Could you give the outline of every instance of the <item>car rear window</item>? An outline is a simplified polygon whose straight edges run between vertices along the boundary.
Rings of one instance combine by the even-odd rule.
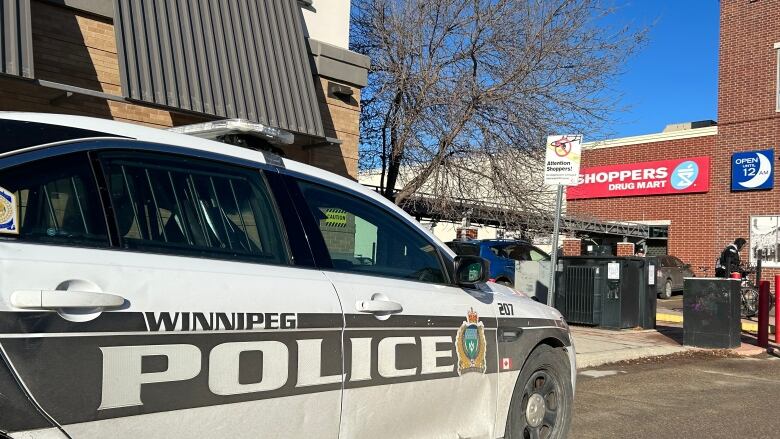
[[[76,153],[47,158],[0,170],[0,187],[14,194],[18,205],[17,231],[19,239],[23,241],[34,241],[52,244],[100,247],[109,246],[105,220],[96,183],[86,153]]]
[[[469,256],[479,256],[480,252],[479,245],[472,243],[454,242],[450,242],[446,244],[458,255]]]
[[[265,263],[286,264],[289,259],[285,244],[285,238],[268,189],[261,173],[231,165],[175,156],[126,152],[112,152],[99,155],[105,174],[121,245],[126,248],[174,254],[195,255],[226,259],[248,259]]]

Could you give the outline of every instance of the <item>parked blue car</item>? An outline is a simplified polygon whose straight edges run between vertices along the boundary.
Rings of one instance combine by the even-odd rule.
[[[471,240],[463,241],[459,240],[448,242],[447,245],[458,255],[480,256],[490,261],[490,278],[504,285],[515,286],[515,261],[550,261],[550,256],[527,241],[510,239],[494,239],[492,240]]]

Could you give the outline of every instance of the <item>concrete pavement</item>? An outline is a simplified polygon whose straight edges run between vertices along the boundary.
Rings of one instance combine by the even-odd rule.
[[[614,330],[577,326],[571,326],[571,332],[577,356],[577,369],[579,370],[617,362],[669,355],[689,351],[702,351],[707,352],[708,350],[683,346],[683,333],[682,326],[678,324],[659,324],[655,330]],[[757,346],[755,336],[748,333],[743,333],[741,347],[729,351],[731,354],[739,356],[755,356],[766,352],[766,350]],[[776,345],[772,344],[771,348],[776,349]]]
[[[619,361],[663,355],[667,355],[686,350],[681,344],[682,331],[659,327],[659,330],[612,330],[584,327],[572,326],[571,331],[577,356],[577,368],[581,369]],[[679,338],[675,333],[679,331]]]
[[[580,372],[575,399],[573,424],[569,435],[570,439],[673,438],[702,439],[725,438],[780,438],[780,424],[777,420],[778,395],[780,395],[780,360],[765,354],[756,358],[724,358],[723,351],[690,350],[667,357],[600,367]]]

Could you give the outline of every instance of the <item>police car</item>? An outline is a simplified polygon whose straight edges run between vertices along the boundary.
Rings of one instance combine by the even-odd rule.
[[[456,255],[399,208],[351,180],[271,154],[162,130],[85,117],[27,113],[0,113],[0,437],[28,438],[179,437],[434,438],[562,438],[569,428],[575,381],[575,355],[567,325],[558,312],[499,284],[484,283],[489,268],[481,258]]]

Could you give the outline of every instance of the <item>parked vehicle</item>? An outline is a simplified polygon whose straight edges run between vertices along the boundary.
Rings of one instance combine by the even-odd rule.
[[[671,298],[674,292],[678,292],[683,290],[683,279],[686,277],[694,277],[695,275],[690,265],[685,263],[675,256],[665,255],[663,256],[658,256],[657,279],[656,285],[659,288],[658,297],[662,299],[667,299]]]
[[[487,261],[477,256],[458,256],[399,207],[355,182],[317,168],[255,150],[119,122],[65,115],[0,112],[0,143],[0,437],[49,438],[209,437],[246,438],[546,437],[562,439],[570,426],[576,373],[575,357],[568,326],[558,311],[487,280]]]
[[[487,240],[451,241],[446,244],[458,255],[466,255],[479,256],[486,259],[490,262],[490,278],[497,283],[509,286],[515,286],[515,261],[550,261],[550,256],[526,240],[503,239]]]

